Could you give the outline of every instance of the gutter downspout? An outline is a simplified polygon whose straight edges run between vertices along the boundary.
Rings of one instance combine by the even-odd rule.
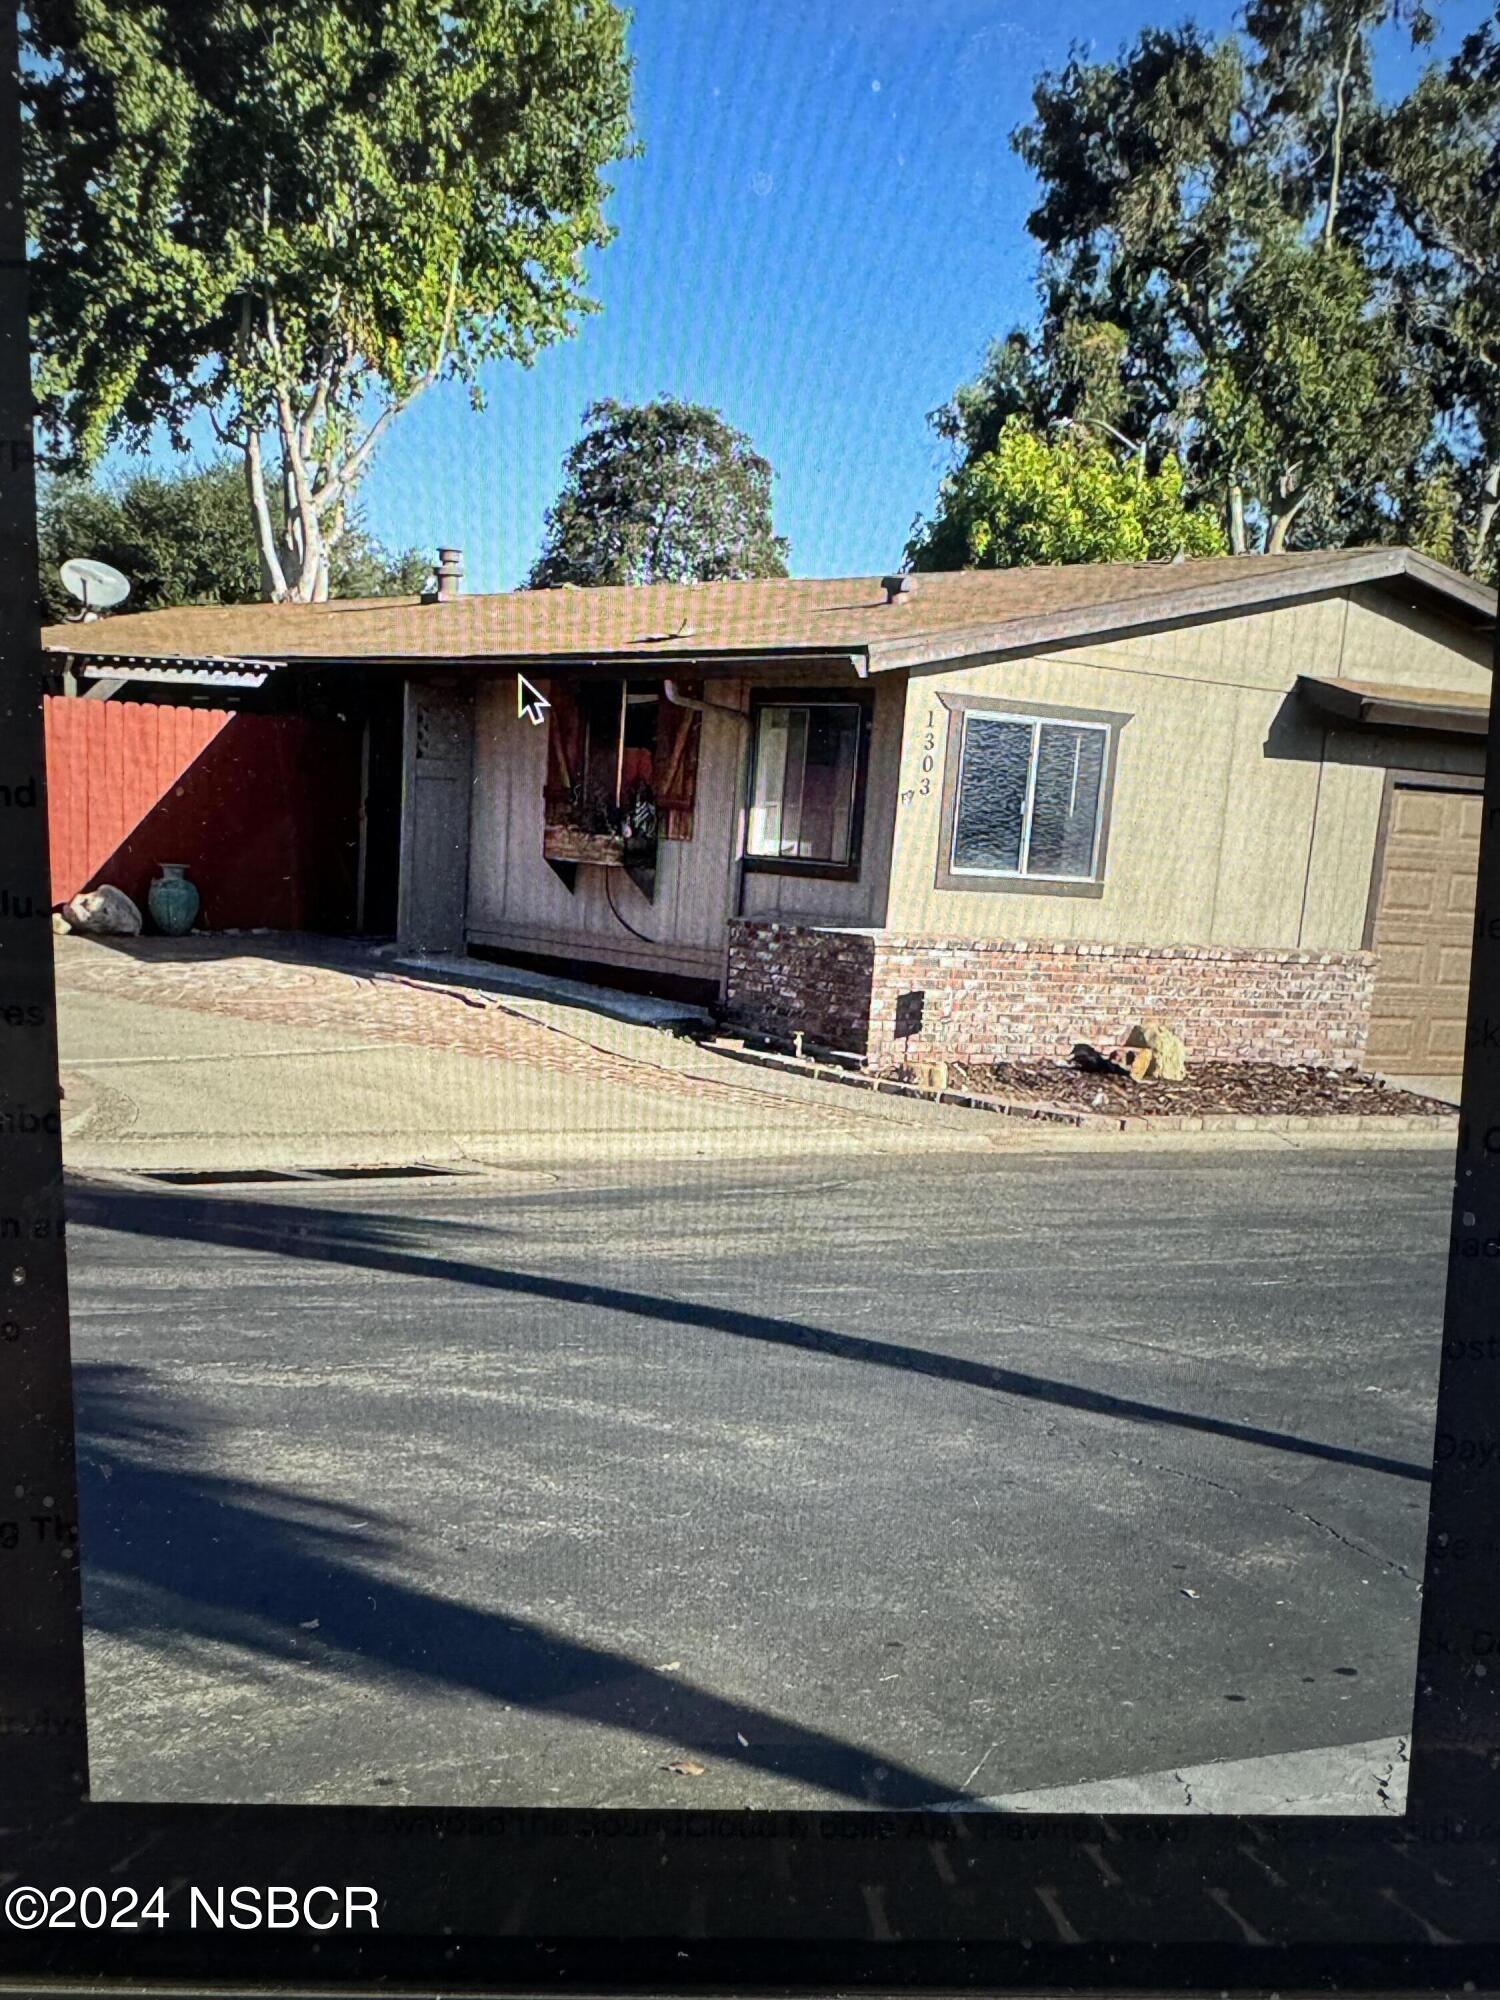
[[[738,723],[748,736],[751,720],[748,710],[683,695],[674,680],[669,677],[663,680],[663,696],[668,703],[703,715],[721,715]],[[735,862],[735,884],[730,914],[736,919],[742,916],[746,875],[743,836],[738,843],[741,850]]]
[[[663,683],[663,695],[669,704],[702,714],[717,714],[726,716],[748,727],[750,718],[746,711],[723,704],[682,695],[674,679],[666,678]]]

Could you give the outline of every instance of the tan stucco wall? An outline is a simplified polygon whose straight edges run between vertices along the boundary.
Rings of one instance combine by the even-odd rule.
[[[1387,594],[1367,588],[1349,594],[1340,673],[1345,678],[1402,685],[1490,691],[1492,638],[1455,625],[1434,612],[1404,606]]]
[[[1354,594],[954,671],[911,676],[887,923],[894,930],[943,936],[1075,938],[1100,942],[1358,949],[1362,942],[1380,803],[1387,766],[1479,771],[1484,763],[1481,743],[1384,731],[1328,732],[1290,691],[1299,673],[1452,688],[1489,687],[1481,640],[1373,594]],[[935,885],[946,727],[941,692],[1131,714],[1119,740],[1103,895],[1095,899],[1021,890],[939,890]],[[940,753],[922,793],[924,733],[935,714]]]
[[[476,693],[473,802],[471,815],[467,929],[471,941],[499,948],[720,980],[727,947],[726,926],[737,895],[749,729],[725,715],[703,717],[693,839],[660,842],[655,899],[648,904],[620,870],[581,867],[571,895],[542,858],[542,800],[546,763],[546,729],[517,721],[515,677],[501,676],[484,681]],[[838,924],[880,922],[889,861],[904,701],[904,677],[892,676],[876,689],[860,877],[852,883],[746,873],[743,886],[744,914]],[[704,689],[712,702],[747,711],[750,680],[714,679]],[[783,669],[774,676],[777,685],[831,684],[827,677]],[[622,916],[653,943],[634,938],[608,907],[607,886]]]

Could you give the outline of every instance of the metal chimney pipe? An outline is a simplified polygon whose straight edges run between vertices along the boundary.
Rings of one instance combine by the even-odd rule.
[[[461,594],[463,574],[463,555],[461,549],[452,547],[439,547],[436,573],[436,598],[438,602],[448,601]]]

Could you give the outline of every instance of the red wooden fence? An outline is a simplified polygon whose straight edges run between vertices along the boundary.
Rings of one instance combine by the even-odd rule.
[[[106,881],[124,890],[145,910],[147,889],[160,861],[184,861],[202,898],[201,927],[342,930],[353,928],[358,839],[360,738],[357,728],[308,718],[58,696],[44,702],[53,906]]]

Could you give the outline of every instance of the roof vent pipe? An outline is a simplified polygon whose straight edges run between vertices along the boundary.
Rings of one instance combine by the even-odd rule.
[[[462,550],[454,547],[440,547],[437,552],[434,586],[422,592],[422,601],[426,603],[451,601],[462,592],[463,565]]]
[[[913,594],[915,587],[914,579],[909,574],[894,574],[883,576],[880,581],[886,595],[886,603],[896,603],[900,598]]]

